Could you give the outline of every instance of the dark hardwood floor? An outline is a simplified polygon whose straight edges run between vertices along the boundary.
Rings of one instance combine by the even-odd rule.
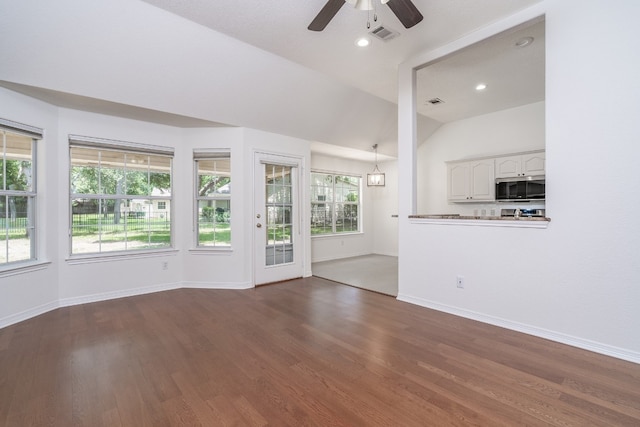
[[[171,426],[434,426],[457,425],[500,426],[530,425],[587,426],[640,426],[640,366],[556,343],[400,302],[393,298],[316,278],[308,278],[247,290],[206,290],[184,289],[59,309],[0,330],[0,426]]]

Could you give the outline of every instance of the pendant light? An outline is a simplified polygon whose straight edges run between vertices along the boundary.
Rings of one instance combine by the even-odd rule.
[[[375,166],[373,171],[371,174],[367,174],[367,186],[385,186],[385,174],[380,171],[377,164],[377,153],[378,143],[372,146],[375,153]]]

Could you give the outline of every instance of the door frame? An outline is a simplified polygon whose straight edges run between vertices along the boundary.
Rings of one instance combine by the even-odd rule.
[[[259,149],[254,149],[252,155],[252,185],[253,193],[250,217],[250,226],[252,230],[251,241],[252,276],[251,281],[253,287],[299,277],[305,277],[309,242],[308,235],[308,227],[305,227],[307,219],[307,211],[304,207],[309,194],[306,188],[307,182],[305,175],[306,169],[305,164],[306,158],[300,155],[270,151]],[[269,163],[294,167],[296,180],[295,209],[297,213],[297,222],[294,216],[294,226],[293,235],[299,242],[293,255],[300,259],[298,272],[295,276],[257,284],[258,270],[264,268],[264,263],[256,257],[258,239],[256,235],[256,212],[258,212],[257,199],[256,195],[258,191],[264,193],[265,189],[263,180],[262,187],[258,189],[258,167],[258,163]]]

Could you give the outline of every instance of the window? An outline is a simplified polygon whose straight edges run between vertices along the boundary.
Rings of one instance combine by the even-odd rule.
[[[36,169],[35,165],[36,151],[36,140],[42,138],[42,130],[6,120],[0,119],[0,233],[2,234],[0,252],[0,268],[12,263],[36,260],[36,230],[35,226],[36,184]]]
[[[198,247],[231,247],[231,165],[230,152],[194,152],[194,168],[196,176],[196,192],[195,196],[196,204],[196,239]]]
[[[327,173],[311,172],[311,235],[320,235],[341,233],[360,232],[360,198],[361,178],[356,176],[340,175]]]
[[[172,243],[171,211],[172,193],[172,169],[173,149],[162,147],[70,135],[69,139],[70,145],[70,205],[71,227],[71,255],[170,248]]]

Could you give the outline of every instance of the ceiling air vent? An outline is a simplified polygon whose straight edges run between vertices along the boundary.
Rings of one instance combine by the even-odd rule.
[[[371,31],[370,34],[375,37],[385,42],[395,38],[400,35],[398,32],[391,29],[387,27],[381,26],[379,26]]]
[[[427,100],[428,105],[429,104],[436,105],[444,103],[444,101],[439,98],[434,98]]]

